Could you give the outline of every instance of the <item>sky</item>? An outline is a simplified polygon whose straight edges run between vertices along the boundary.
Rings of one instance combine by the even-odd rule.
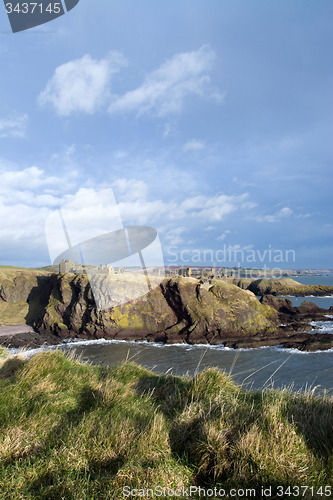
[[[51,265],[44,223],[51,213],[70,201],[112,188],[124,226],[141,225],[156,228],[161,242],[165,265],[263,267],[289,269],[332,269],[332,108],[333,100],[332,41],[333,3],[329,0],[81,0],[70,12],[44,25],[13,34],[4,7],[0,8],[0,264],[33,267]]]

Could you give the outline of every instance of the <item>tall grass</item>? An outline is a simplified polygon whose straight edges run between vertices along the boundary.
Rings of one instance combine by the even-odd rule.
[[[310,390],[306,393],[267,389],[261,392],[244,391],[229,376],[216,369],[207,369],[193,377],[176,377],[172,375],[157,375],[131,362],[111,367],[90,366],[57,351],[35,355],[29,361],[13,358],[5,360],[0,368],[0,499],[122,499],[122,487],[151,488],[158,486],[172,488],[193,485],[256,488],[258,499],[260,486],[308,485],[315,488],[333,483],[333,398],[326,396],[315,396]],[[312,498],[306,495],[299,498]]]

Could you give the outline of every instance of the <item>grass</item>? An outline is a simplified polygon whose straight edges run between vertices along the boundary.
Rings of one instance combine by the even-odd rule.
[[[109,367],[92,366],[56,351],[34,355],[29,361],[18,358],[8,358],[4,348],[0,352],[0,499],[122,499],[124,485],[133,488],[153,488],[157,486],[172,488],[194,485],[205,487],[242,488],[255,488],[259,499],[262,486],[306,485],[315,489],[333,483],[333,398],[325,395],[317,396],[310,392],[304,393],[286,390],[244,391],[226,374],[216,369],[207,369],[193,377],[178,377],[171,375],[157,375],[131,362]],[[298,498],[318,498],[307,494]]]

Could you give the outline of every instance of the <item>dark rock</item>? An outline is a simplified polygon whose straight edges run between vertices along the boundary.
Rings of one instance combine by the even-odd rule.
[[[319,306],[312,302],[308,301],[303,301],[297,308],[297,312],[303,315],[311,315],[319,313],[323,311],[323,309],[319,308]]]
[[[302,337],[299,335],[292,337],[287,341],[283,343],[283,348],[290,348],[297,349],[303,351],[308,351],[312,352],[325,350],[333,348],[333,335],[329,334],[319,334],[307,334],[307,337]]]
[[[265,304],[271,307],[277,311],[289,314],[294,312],[294,308],[291,300],[284,298],[278,298],[270,294],[268,295],[261,296],[260,303]]]

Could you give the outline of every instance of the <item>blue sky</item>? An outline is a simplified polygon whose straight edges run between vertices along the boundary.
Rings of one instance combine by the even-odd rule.
[[[332,268],[332,39],[333,3],[329,0],[245,0],[171,0],[147,1],[80,0],[79,4],[67,14],[45,25],[12,35],[4,7],[0,12],[0,52],[2,73],[0,79],[0,220],[1,264],[35,266],[48,265],[50,261],[45,234],[45,220],[50,213],[76,197],[112,187],[124,225],[147,225],[157,229],[162,245],[165,263],[229,266],[240,264],[245,267]],[[223,249],[238,251],[237,257],[223,261]]]

